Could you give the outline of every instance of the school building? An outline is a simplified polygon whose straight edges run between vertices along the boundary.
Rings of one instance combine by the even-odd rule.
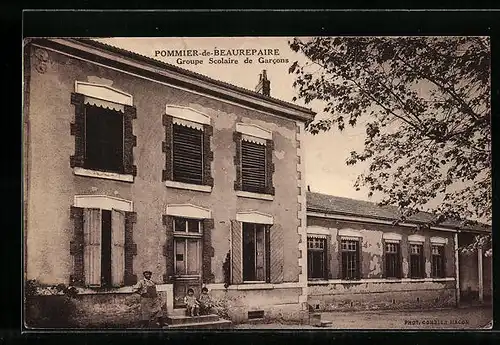
[[[24,193],[25,279],[48,285],[64,284],[77,287],[75,322],[84,326],[96,320],[137,320],[137,302],[130,290],[145,270],[151,270],[169,312],[182,308],[186,289],[206,286],[233,323],[255,318],[307,319],[309,309],[323,310],[445,304],[455,304],[461,295],[483,299],[491,294],[491,262],[482,256],[460,257],[457,250],[461,234],[471,235],[478,229],[462,229],[454,224],[425,227],[425,219],[406,224],[392,225],[398,214],[364,202],[306,192],[304,162],[304,123],[314,118],[314,111],[270,97],[271,85],[264,70],[256,79],[257,87],[253,92],[131,52],[88,39],[33,39],[26,43],[24,57]]]

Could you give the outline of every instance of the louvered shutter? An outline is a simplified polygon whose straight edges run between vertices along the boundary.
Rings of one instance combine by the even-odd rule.
[[[401,249],[401,245],[399,242],[396,247],[397,249],[397,278],[402,278],[402,262]]]
[[[112,210],[111,235],[112,244],[111,253],[111,261],[112,283],[113,286],[123,286],[124,282],[125,262],[125,212],[117,210]]]
[[[330,267],[332,259],[331,251],[331,235],[327,235],[326,237],[325,246],[325,273],[324,275],[325,279],[332,279],[332,273]]]
[[[242,190],[250,192],[262,193],[266,193],[266,145],[243,140],[241,144],[242,178]]]
[[[202,139],[203,131],[175,124],[173,126],[173,180],[176,181],[197,184],[203,184],[203,150]]]
[[[281,225],[275,223],[271,227],[270,225],[269,238],[270,246],[269,250],[270,254],[270,282],[276,284],[282,283],[284,280],[284,246],[285,248],[284,239],[284,231]]]
[[[214,279],[214,274],[212,273],[212,269],[211,262],[214,255],[214,249],[212,245],[211,235],[214,228],[214,219],[203,219],[203,250],[202,263],[203,283],[213,283]]]
[[[84,209],[84,263],[85,283],[88,285],[99,286],[101,283],[101,230],[102,226],[101,217],[101,209]]]
[[[163,225],[165,226],[166,234],[166,238],[165,243],[163,247],[163,253],[165,257],[166,267],[166,271],[163,278],[163,283],[168,283],[172,282],[173,277],[174,273],[174,241],[173,224],[174,220],[172,216],[163,215]]]
[[[231,259],[231,270],[232,284],[242,284],[242,230],[241,223],[235,220],[231,220],[231,238],[232,242]]]
[[[266,224],[265,229],[265,256],[266,260],[265,265],[266,270],[265,275],[265,281],[268,283],[272,282],[271,281],[271,254],[270,233],[270,226]]]
[[[356,279],[360,279],[362,275],[361,258],[361,252],[362,242],[360,239],[357,243],[356,258],[356,264],[357,270],[355,273],[355,277]]]

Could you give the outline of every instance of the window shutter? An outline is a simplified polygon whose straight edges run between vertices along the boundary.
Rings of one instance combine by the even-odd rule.
[[[162,181],[172,180],[172,147],[173,125],[173,117],[167,114],[163,114],[162,121],[165,128],[165,140],[162,144],[162,150],[165,154],[165,159],[166,163],[165,168],[162,173]]]
[[[278,224],[273,224],[270,229],[270,279],[271,283],[282,283],[284,279],[283,265],[284,261],[284,249],[283,228]]]
[[[244,140],[241,143],[241,155],[242,189],[245,191],[260,193],[266,193],[266,156],[267,150],[265,145],[255,143]]]
[[[213,134],[213,127],[205,124],[204,126],[203,135],[203,185],[213,186],[214,182],[212,175],[211,166],[214,157],[211,148],[211,138]]]
[[[360,279],[362,275],[361,258],[361,247],[362,243],[360,239],[358,243],[357,241],[356,260],[356,264],[357,270],[355,274],[356,279]]]
[[[132,106],[126,105],[124,109],[123,136],[123,164],[124,174],[130,174],[136,177],[137,173],[136,165],[134,165],[133,153],[133,149],[137,144],[137,138],[133,133],[133,129],[132,120],[137,118],[136,107]]]
[[[124,286],[125,258],[125,212],[117,210],[112,210],[111,233],[112,246],[111,253],[111,258],[112,286]]]
[[[70,253],[73,257],[73,262],[74,262],[72,275],[70,277],[70,284],[78,286],[83,286],[85,282],[84,275],[84,230],[83,226],[84,222],[83,217],[83,208],[71,207],[70,211],[70,215],[73,220],[74,224],[74,235],[73,239],[70,243]]]
[[[84,94],[75,93],[71,93],[71,102],[75,107],[75,122],[70,124],[70,132],[75,138],[75,151],[74,155],[70,156],[70,168],[79,167],[84,167],[85,137],[85,117],[84,98]]]
[[[85,281],[86,285],[100,286],[101,280],[101,228],[102,224],[101,219],[101,209],[84,209],[84,222],[83,226],[84,232],[84,265]]]
[[[241,168],[242,170],[241,155],[241,148],[242,134],[238,132],[234,132],[233,135],[233,140],[235,144],[235,148],[234,165],[236,170],[236,174],[235,178],[234,187],[235,190],[242,190],[242,174]]]
[[[265,229],[265,256],[266,260],[265,265],[266,270],[265,275],[265,279],[266,283],[270,283],[271,281],[271,254],[270,233],[270,226],[266,224]]]
[[[273,175],[275,170],[275,166],[273,162],[273,158],[274,144],[273,140],[267,140],[266,143],[266,161],[265,159],[266,165],[266,174],[265,189],[265,193],[268,194],[274,195],[275,194],[275,190],[273,184]]]
[[[214,254],[214,248],[212,247],[211,234],[214,228],[214,219],[203,219],[203,252],[202,257],[203,263],[202,267],[203,273],[203,283],[214,283],[214,275],[212,272],[211,261]]]
[[[399,243],[397,246],[397,278],[402,278],[402,259],[401,250],[401,246]]]
[[[231,266],[231,270],[232,284],[242,284],[242,230],[241,223],[235,220],[231,220],[231,241],[232,239],[231,258],[232,261]]]
[[[446,246],[442,246],[440,250],[441,256],[441,263],[442,267],[441,272],[441,278],[447,277],[446,276],[446,257],[445,252]]]
[[[175,124],[173,126],[173,180],[183,182],[197,184],[203,184],[203,142],[203,131]]]
[[[163,224],[166,230],[166,240],[163,249],[163,253],[165,257],[166,265],[166,272],[163,278],[164,283],[168,283],[172,282],[174,271],[174,243],[173,224],[174,220],[172,216],[163,215]]]
[[[137,276],[134,272],[133,267],[133,260],[135,255],[137,255],[137,245],[133,241],[133,229],[136,222],[137,214],[134,212],[125,212],[124,229],[124,285],[132,285],[136,284],[137,280]]]
[[[325,250],[325,273],[324,277],[327,279],[332,279],[332,273],[330,267],[332,260],[331,240],[331,235],[327,235],[326,237]]]

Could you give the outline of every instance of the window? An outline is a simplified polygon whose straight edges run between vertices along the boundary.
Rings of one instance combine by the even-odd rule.
[[[410,278],[424,278],[424,265],[423,244],[410,244]]]
[[[249,282],[255,281],[262,282],[269,282],[270,277],[269,256],[269,240],[268,227],[262,224],[243,223],[243,249],[242,254],[243,258],[243,280]]]
[[[201,275],[201,258],[202,254],[201,237],[203,222],[197,219],[180,218],[174,217],[174,245],[175,257],[174,255],[175,267],[175,275]]]
[[[272,138],[272,132],[253,125],[239,123],[236,126],[236,131],[233,138],[236,145],[235,161],[236,173],[235,190],[248,193],[253,193],[274,195],[274,190],[272,178],[274,171],[273,156],[274,144]]]
[[[123,114],[120,112],[91,105],[85,105],[85,157],[84,168],[95,170],[99,170],[120,173],[124,173],[123,156]]]
[[[203,131],[198,128],[192,128],[174,123],[173,126],[173,180],[175,181],[196,184],[203,184]]]
[[[444,250],[444,246],[440,245],[432,245],[432,267],[431,271],[432,277],[437,278],[441,278],[445,277],[444,266],[444,256],[443,254]]]
[[[210,124],[211,120],[208,116],[189,108],[167,105],[166,112],[163,117],[163,124],[165,127],[165,140],[163,143],[163,150],[166,156],[166,163],[162,178],[168,187],[190,189],[210,192],[213,185],[213,181],[211,169],[211,164],[213,160],[213,154],[210,143],[213,130]]]
[[[249,141],[243,140],[241,144],[241,160],[242,182],[242,190],[244,191],[260,193],[265,193],[266,189],[266,149],[265,144],[251,142]]]
[[[360,279],[360,257],[359,240],[343,239],[341,241],[341,255],[342,275],[342,279]]]
[[[133,178],[136,174],[136,167],[133,163],[133,148],[136,144],[136,138],[133,133],[132,120],[136,118],[136,108],[132,106],[132,96],[107,86],[76,81],[76,92],[71,94],[71,102],[75,107],[75,121],[71,125],[71,133],[75,138],[75,153],[70,158],[70,164],[76,175],[98,177],[133,182]]]
[[[400,246],[399,242],[385,242],[385,274],[386,278],[401,278],[401,265],[400,250]]]
[[[307,257],[308,267],[308,279],[327,279],[326,269],[327,265],[326,254],[326,239],[324,238],[308,237],[307,243],[308,245]]]
[[[120,286],[124,285],[125,263],[125,212],[116,210],[84,209],[83,225],[84,235],[83,244],[84,254],[83,261],[84,267],[85,285],[105,287]]]

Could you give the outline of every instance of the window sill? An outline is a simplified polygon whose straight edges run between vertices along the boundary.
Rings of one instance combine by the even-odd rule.
[[[209,193],[212,192],[212,187],[210,186],[193,184],[174,181],[165,181],[165,186],[169,188],[175,188],[180,189],[198,191],[205,192]]]
[[[274,196],[270,194],[257,193],[244,191],[236,191],[236,195],[240,197],[250,198],[254,199],[267,200],[271,201],[274,200]]]
[[[445,278],[410,278],[396,279],[392,278],[380,279],[371,279],[349,280],[336,279],[332,280],[309,280],[308,283],[309,286],[321,285],[338,284],[355,284],[378,283],[389,283],[387,284],[396,283],[403,283],[407,282],[411,283],[428,282],[436,282],[455,281],[455,277],[449,277]]]
[[[134,182],[134,177],[133,175],[123,174],[93,170],[79,167],[75,167],[73,170],[74,174],[78,176],[81,176],[97,178],[107,179],[126,182]]]
[[[261,282],[242,282],[244,283],[236,286],[237,290],[269,290],[274,289],[274,284]]]
[[[133,286],[125,286],[118,288],[112,288],[106,289],[86,287],[85,288],[77,287],[78,295],[95,295],[118,294],[133,294]],[[171,291],[171,286],[168,286],[168,284],[157,284],[156,287],[158,292]]]

